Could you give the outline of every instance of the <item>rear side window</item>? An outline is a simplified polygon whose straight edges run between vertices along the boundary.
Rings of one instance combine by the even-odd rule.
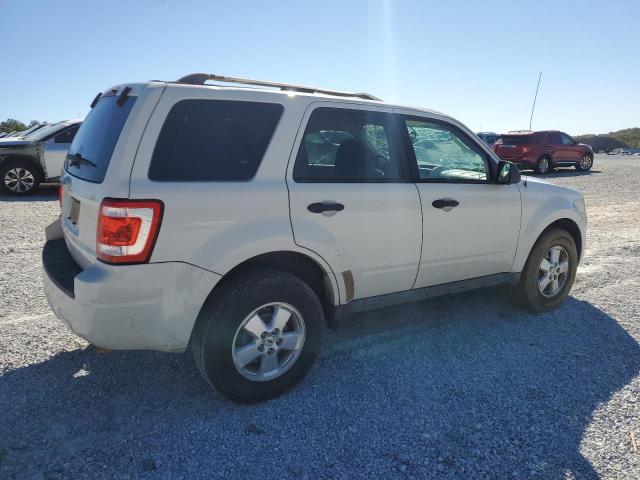
[[[66,143],[71,144],[79,128],[79,126],[75,126],[66,130],[62,133],[54,137],[54,143]]]
[[[531,141],[530,136],[526,135],[502,135],[501,138],[503,145],[510,145],[514,146],[523,145],[529,144]]]
[[[121,107],[116,104],[117,99],[115,95],[102,97],[88,115],[74,137],[65,161],[65,170],[72,175],[82,179],[96,183],[101,183],[104,178],[116,144],[126,120],[135,102],[135,97],[129,96]]]
[[[166,119],[159,135],[153,154],[149,170],[149,178],[154,181],[233,181],[248,180],[254,176],[261,162],[283,110],[283,106],[279,104],[231,101],[207,100],[183,100],[173,106]]]

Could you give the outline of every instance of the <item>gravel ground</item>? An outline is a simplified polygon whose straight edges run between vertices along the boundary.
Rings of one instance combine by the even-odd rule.
[[[50,313],[41,288],[40,255],[44,226],[54,220],[58,210],[55,189],[25,200],[0,199],[0,478],[310,478],[595,478],[640,479],[640,453],[633,450],[630,432],[640,433],[640,157],[598,156],[589,175],[569,170],[548,177],[552,182],[579,188],[585,195],[590,220],[586,255],[571,297],[561,309],[545,315],[529,315],[516,308],[499,289],[476,292],[356,316],[334,332],[327,332],[321,356],[307,379],[290,393],[278,399],[254,406],[235,406],[208,389],[199,376],[190,356],[145,352],[99,353],[71,333]]]

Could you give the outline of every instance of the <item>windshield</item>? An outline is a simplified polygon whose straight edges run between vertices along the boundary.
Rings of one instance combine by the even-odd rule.
[[[35,125],[24,131],[20,133],[21,138],[22,137],[26,137],[35,131],[41,128],[45,128],[40,124],[36,125]]]
[[[82,179],[96,183],[101,183],[104,178],[116,144],[128,115],[135,102],[136,98],[129,95],[121,106],[117,104],[117,96],[102,96],[90,112],[75,136],[66,158],[65,165],[65,170],[72,175]]]

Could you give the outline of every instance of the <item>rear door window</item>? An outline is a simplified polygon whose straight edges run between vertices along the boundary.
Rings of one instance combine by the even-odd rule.
[[[310,183],[319,182],[354,183],[396,181],[403,181],[401,161],[394,128],[394,118],[389,114],[372,111],[321,107],[314,110],[309,120],[299,149],[293,173],[293,181]]]
[[[547,140],[549,145],[561,145],[562,143],[559,132],[548,132],[547,135]]]
[[[205,100],[181,100],[173,106],[166,119],[161,130],[153,153],[149,170],[149,179],[156,181],[239,181],[251,179],[256,173],[283,111],[282,104],[235,101]]]
[[[77,132],[69,149],[65,163],[65,170],[73,176],[95,183],[101,183],[104,178],[116,144],[126,120],[135,102],[136,98],[132,96],[126,97],[125,103],[120,106],[116,103],[118,97],[114,95],[106,96],[102,96],[90,112]]]

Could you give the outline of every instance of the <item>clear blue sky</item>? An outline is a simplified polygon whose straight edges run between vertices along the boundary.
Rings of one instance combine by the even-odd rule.
[[[35,119],[52,121],[85,115],[95,94],[114,84],[153,79],[175,79],[190,72],[207,72],[370,92],[390,102],[434,108],[454,116],[473,129],[501,131],[527,127],[539,70],[543,72],[533,129],[560,128],[572,134],[605,132],[640,125],[640,0],[512,1],[405,0],[246,1],[111,0],[102,2],[81,0],[0,0],[0,28],[4,45],[0,60],[0,118]]]

